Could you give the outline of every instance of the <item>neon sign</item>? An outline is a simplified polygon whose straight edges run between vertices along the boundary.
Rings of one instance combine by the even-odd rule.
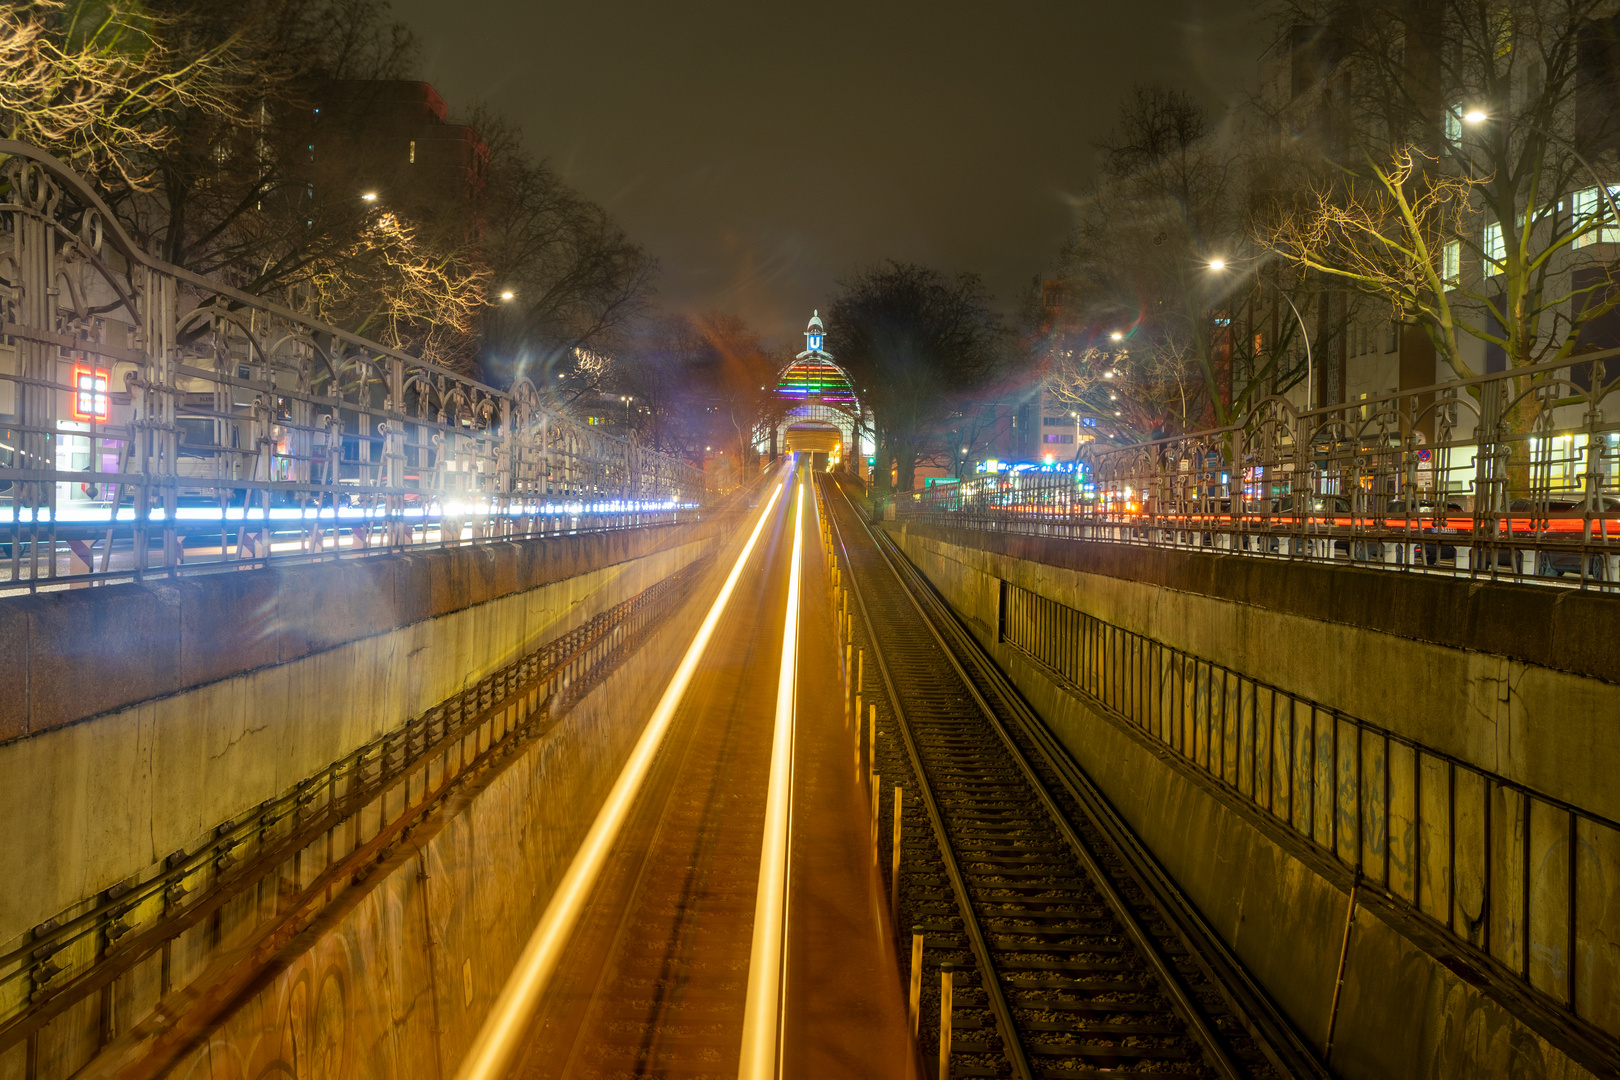
[[[71,383],[72,388],[70,412],[75,421],[104,422],[109,418],[109,390],[110,376],[107,370],[84,365],[75,365],[72,370]]]

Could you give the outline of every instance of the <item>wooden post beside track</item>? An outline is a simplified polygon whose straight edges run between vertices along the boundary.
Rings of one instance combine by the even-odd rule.
[[[891,917],[897,922],[899,917],[898,898],[898,887],[901,859],[903,833],[902,822],[903,800],[903,787],[897,784],[894,789],[891,871]]]
[[[912,927],[912,940],[909,994],[909,1021],[911,1033],[914,1039],[919,1035],[920,1008],[920,998],[922,982],[922,967],[924,944],[924,928],[919,924]]]
[[[868,756],[869,768],[875,772],[876,760],[875,756],[876,724],[876,707],[873,703],[869,706],[868,745]]]
[[[874,857],[874,864],[877,860],[880,817],[880,784],[881,778],[879,774],[870,774],[872,819],[871,828]]]

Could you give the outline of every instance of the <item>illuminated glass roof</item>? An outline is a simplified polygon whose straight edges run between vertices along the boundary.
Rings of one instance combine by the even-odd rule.
[[[835,404],[854,404],[856,400],[853,389],[847,376],[836,364],[827,359],[811,356],[797,360],[783,371],[776,386],[776,394],[794,398],[820,397],[822,401]]]

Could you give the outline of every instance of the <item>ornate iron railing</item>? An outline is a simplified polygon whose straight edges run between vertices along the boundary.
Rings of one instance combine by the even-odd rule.
[[[1620,378],[1607,378],[1620,349],[1301,412],[1281,397],[1265,399],[1233,426],[1127,446],[1087,444],[1072,471],[999,473],[896,498],[897,516],[959,526],[1065,536],[1096,541],[1205,549],[1287,559],[1338,560],[1369,566],[1615,589],[1620,575]]]
[[[152,258],[137,247],[89,185],[55,158],[26,144],[0,139],[0,588],[36,588],[54,582],[257,565],[272,557],[311,558],[395,550],[415,544],[493,540],[569,531],[632,527],[690,517],[705,497],[702,470],[594,431],[544,407],[536,388],[523,378],[505,392]]]

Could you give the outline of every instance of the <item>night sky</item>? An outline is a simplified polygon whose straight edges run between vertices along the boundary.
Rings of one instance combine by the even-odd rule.
[[[1082,187],[1123,97],[1135,83],[1154,79],[1189,89],[1218,116],[1252,84],[1266,40],[1250,0],[1132,0],[1113,3],[1007,0],[972,3],[846,3],[792,7],[734,0],[709,3],[393,0],[394,10],[423,38],[425,73],[458,112],[481,99],[522,127],[528,147],[611,212],[661,262],[660,302],[684,310],[718,308],[748,319],[772,345],[796,340],[812,307],[824,307],[840,275],[888,257],[980,274],[1009,311],[1021,289],[1052,259],[1068,226],[1071,195]]]

